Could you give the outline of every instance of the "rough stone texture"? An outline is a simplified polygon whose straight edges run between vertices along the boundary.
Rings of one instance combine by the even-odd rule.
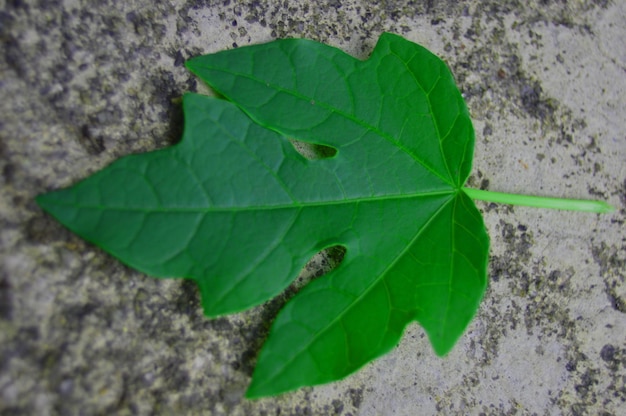
[[[626,4],[621,0],[437,1],[318,1],[106,0],[0,0],[0,95],[0,415],[194,414],[241,415],[409,415],[421,414],[620,415],[626,407],[626,231],[626,139],[623,113],[626,106]],[[178,140],[182,129],[180,98],[184,91],[205,90],[181,65],[189,56],[290,36],[304,36],[338,46],[356,56],[366,58],[381,31],[394,31],[429,48],[449,62],[469,105],[477,133],[475,168],[470,185],[493,190],[609,200],[618,210],[608,215],[561,212],[480,203],[492,240],[490,286],[476,319],[448,358],[435,357],[420,327],[411,324],[397,349],[343,381],[254,402],[242,398],[270,322],[291,292],[251,311],[214,320],[203,318],[195,285],[179,280],[156,280],[133,271],[62,228],[32,202],[35,194],[71,184],[124,154],[161,148]],[[302,276],[318,275],[333,263],[333,255],[319,257]]]

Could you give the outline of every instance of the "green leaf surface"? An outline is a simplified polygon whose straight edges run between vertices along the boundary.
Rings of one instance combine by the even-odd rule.
[[[369,59],[362,62],[332,47],[306,40],[287,39],[194,58],[186,66],[228,100],[192,94],[184,95],[185,133],[179,145],[150,153],[127,156],[70,188],[38,196],[37,202],[67,227],[137,269],[157,277],[186,277],[198,282],[206,315],[216,316],[239,311],[261,303],[280,293],[293,281],[306,262],[321,249],[337,245],[345,247],[346,255],[338,268],[305,286],[280,312],[260,353],[248,397],[260,397],[342,378],[396,346],[406,325],[416,319],[425,329],[436,353],[443,356],[451,349],[472,318],[485,291],[489,241],[480,213],[462,188],[471,170],[474,134],[466,106],[445,63],[424,48],[395,35],[383,34]],[[304,159],[293,147],[288,138],[334,147],[335,156],[317,160]]]

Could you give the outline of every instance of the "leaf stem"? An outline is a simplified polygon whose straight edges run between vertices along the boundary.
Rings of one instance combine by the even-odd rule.
[[[603,201],[565,199],[550,197],[544,197],[505,193],[475,189],[463,187],[463,191],[472,199],[499,203],[555,209],[566,210],[581,211],[599,213],[608,213],[614,211],[614,207]]]

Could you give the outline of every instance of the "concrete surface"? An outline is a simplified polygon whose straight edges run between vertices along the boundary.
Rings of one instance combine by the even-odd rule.
[[[95,2],[76,0],[2,0],[0,10],[0,156],[0,415],[198,414],[217,415],[626,415],[626,231],[626,125],[626,2],[621,0],[513,1],[315,1],[110,0]],[[164,147],[179,139],[182,126],[181,93],[203,89],[181,62],[198,54],[290,36],[307,37],[335,45],[359,57],[366,58],[381,31],[394,31],[433,50],[449,63],[469,104],[477,133],[475,168],[470,185],[493,190],[607,200],[618,209],[609,216],[480,204],[492,239],[490,286],[476,319],[448,358],[436,358],[419,326],[411,325],[396,350],[343,381],[257,401],[242,399],[267,328],[283,300],[279,299],[251,311],[215,320],[203,318],[195,285],[178,280],[156,280],[133,271],[63,229],[34,204],[35,194],[73,184],[121,155]],[[307,273],[318,274],[333,257],[311,264]]]

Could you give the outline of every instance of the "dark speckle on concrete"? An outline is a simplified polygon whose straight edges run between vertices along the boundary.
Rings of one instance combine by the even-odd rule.
[[[614,346],[610,344],[606,344],[602,349],[600,353],[601,359],[608,363],[612,363],[614,360],[616,354],[616,350]]]
[[[10,294],[11,289],[8,280],[5,276],[0,276],[0,319],[11,320],[12,316],[12,309],[13,309],[11,293]]]

